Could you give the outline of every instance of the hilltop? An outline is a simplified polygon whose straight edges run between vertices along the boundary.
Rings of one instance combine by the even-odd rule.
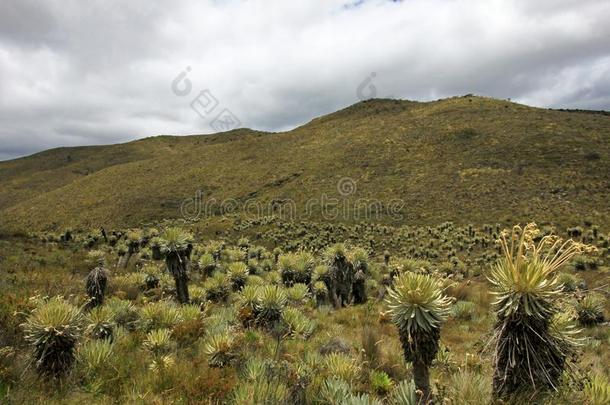
[[[305,216],[307,201],[323,195],[343,202],[371,198],[385,206],[398,199],[403,203],[400,215],[375,218],[377,222],[425,225],[449,220],[460,223],[547,221],[567,226],[587,220],[607,227],[610,222],[608,209],[610,178],[610,115],[541,109],[501,100],[469,96],[427,102],[378,99],[361,102],[286,132],[270,133],[244,129],[211,135],[177,136],[159,136],[116,145],[52,149],[26,157],[0,163],[0,227],[10,230],[62,229],[66,227],[130,226],[163,219],[180,218],[180,205],[201,190],[205,198],[220,201],[230,198],[233,204],[242,205],[253,199],[271,207],[274,202],[294,201],[299,219],[349,221],[353,218],[325,218],[315,207]],[[338,193],[337,183],[344,177],[354,181],[347,197]]]

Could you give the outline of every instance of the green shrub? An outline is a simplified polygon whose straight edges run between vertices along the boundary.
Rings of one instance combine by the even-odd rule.
[[[90,340],[82,344],[78,349],[76,357],[77,362],[86,377],[95,377],[107,370],[113,358],[114,354],[113,344],[108,340],[101,340]]]
[[[107,306],[93,308],[86,317],[88,325],[86,331],[88,335],[96,339],[107,339],[112,340],[116,325],[114,321],[114,314],[111,308]]]
[[[459,320],[471,320],[475,317],[476,313],[476,306],[473,302],[465,301],[457,301],[453,306],[451,310],[451,314],[452,318]]]
[[[358,395],[351,395],[341,404],[346,405],[383,405],[383,403],[379,400],[366,394],[362,394]]]
[[[287,333],[292,336],[300,336],[305,339],[308,339],[313,333],[316,327],[316,323],[308,318],[296,308],[289,307],[284,309],[282,316],[282,320],[287,330]]]
[[[590,326],[604,321],[604,311],[605,299],[601,294],[595,293],[588,293],[578,302],[577,307],[578,319],[581,325]]]
[[[340,353],[331,353],[325,357],[325,364],[328,374],[334,377],[350,383],[353,383],[359,379],[361,369],[358,363],[350,356]]]
[[[71,368],[75,359],[76,345],[82,333],[83,317],[79,309],[61,297],[55,297],[37,306],[22,325],[25,341],[32,346],[34,365],[37,371],[41,376],[53,378],[64,376]]]
[[[347,398],[351,395],[351,386],[345,381],[339,378],[332,377],[326,379],[323,383],[321,389],[319,393],[319,398],[322,403],[332,405],[342,405]]]
[[[489,279],[496,299],[494,303],[498,320],[495,328],[494,341],[496,345],[494,383],[494,394],[501,397],[520,391],[530,392],[556,388],[566,368],[566,363],[575,349],[571,341],[558,338],[552,330],[550,321],[558,310],[557,303],[564,293],[556,272],[575,255],[586,249],[579,244],[569,241],[564,244],[554,236],[548,235],[541,238],[541,233],[535,224],[529,224],[524,228],[515,226],[511,233],[506,232],[502,233],[501,246],[504,256],[492,269]],[[561,247],[560,253],[550,256],[546,253]]]
[[[293,303],[299,305],[305,302],[309,296],[309,290],[307,285],[300,283],[296,283],[291,287],[286,290],[286,294],[288,299]]]
[[[202,287],[206,290],[206,299],[217,303],[226,301],[231,291],[231,285],[229,280],[226,274],[221,273],[217,273],[212,277],[207,279]]]
[[[247,405],[284,404],[289,403],[290,392],[289,391],[285,384],[277,381],[271,381],[265,378],[264,378],[244,384],[239,384],[235,389],[233,393],[232,403],[236,405]]]
[[[428,368],[435,358],[439,348],[440,332],[440,327],[449,314],[451,300],[443,294],[439,281],[426,274],[410,272],[403,272],[395,279],[393,287],[388,290],[387,304],[394,323],[398,329],[404,355],[405,361],[413,363],[414,375],[418,390],[422,393],[422,401],[429,401],[431,397]]]
[[[257,321],[261,324],[270,327],[280,320],[287,302],[286,294],[282,288],[278,286],[264,286],[260,289],[258,305],[256,305],[257,313]]]
[[[148,331],[155,329],[170,329],[180,321],[180,314],[178,306],[172,302],[166,301],[159,301],[150,303],[142,307],[140,311],[140,324],[143,330]]]
[[[392,405],[420,405],[419,395],[417,395],[415,385],[413,381],[408,381],[404,380],[399,383],[392,391],[389,398],[389,403]]]
[[[208,357],[208,364],[212,367],[224,367],[233,361],[236,357],[235,348],[235,341],[231,332],[227,330],[214,334],[207,339],[204,345],[204,352]]]
[[[314,260],[312,255],[307,252],[300,252],[296,253],[290,253],[280,256],[278,262],[278,266],[284,285],[291,286],[296,283],[302,283],[308,285],[311,281],[311,277],[314,266]]]
[[[572,292],[576,290],[578,285],[579,284],[581,280],[579,278],[572,274],[563,272],[564,273],[559,273],[558,278],[559,282],[562,286],[563,290],[566,292]]]
[[[585,384],[584,391],[584,395],[587,402],[586,403],[590,405],[605,405],[610,404],[610,383],[607,378],[600,375],[595,375]]]
[[[387,373],[380,371],[373,370],[370,374],[369,379],[372,390],[376,393],[380,395],[385,396],[392,388],[394,384],[392,380]]]
[[[135,330],[140,319],[140,315],[136,307],[131,302],[114,297],[107,301],[105,308],[107,308],[113,313],[113,320],[117,325],[125,328],[126,330],[131,331]]]
[[[156,329],[147,333],[146,338],[143,343],[145,348],[151,352],[155,356],[162,356],[167,354],[173,350],[174,344],[171,338],[171,331],[168,329]]]
[[[228,265],[227,274],[232,287],[233,291],[238,291],[242,289],[246,283],[248,275],[248,268],[246,264],[241,262],[235,262]]]

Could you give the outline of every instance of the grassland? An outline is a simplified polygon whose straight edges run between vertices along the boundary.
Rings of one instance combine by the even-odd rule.
[[[544,110],[486,97],[464,96],[424,103],[392,100],[369,100],[317,119],[286,133],[267,133],[244,129],[208,136],[159,136],[119,145],[55,149],[0,164],[0,404],[215,404],[415,405],[407,399],[395,400],[398,391],[412,395],[413,361],[407,361],[400,333],[386,300],[397,279],[409,274],[428,276],[449,300],[448,317],[440,327],[440,348],[431,366],[431,385],[436,404],[605,404],[610,402],[609,260],[610,116],[602,112]],[[536,220],[543,234],[555,234],[595,247],[590,254],[577,256],[559,270],[555,286],[541,285],[561,321],[578,325],[577,348],[555,390],[533,389],[500,398],[492,397],[494,366],[493,332],[503,321],[488,277],[503,255],[496,243],[503,228]],[[345,243],[349,263],[364,270],[359,280],[367,301],[359,304],[354,293],[342,308],[330,297],[335,273],[327,251]],[[185,218],[182,206],[200,193],[204,200],[231,201],[232,210],[216,207],[195,218]],[[346,215],[329,215],[328,207],[355,207],[359,200],[376,201],[383,209],[366,218],[358,209]],[[46,362],[40,337],[52,335],[61,343],[61,368]],[[104,303],[91,310],[91,275],[107,277]],[[265,208],[292,202],[295,212],[250,212],[252,201]],[[44,308],[69,314],[53,324],[35,321]],[[187,273],[190,302],[182,304],[177,282]],[[177,226],[191,234],[193,239],[161,235]],[[401,203],[398,213],[385,210],[393,200]]]
[[[357,186],[352,198],[366,198],[386,202],[397,198],[405,203],[401,218],[381,217],[378,222],[397,224],[434,225],[449,220],[459,224],[500,222],[510,224],[534,219],[569,226],[586,220],[602,225],[610,224],[607,206],[610,170],[610,116],[538,109],[501,100],[467,96],[426,103],[392,100],[369,100],[317,119],[288,132],[266,133],[244,129],[210,136],[159,136],[119,145],[55,149],[12,161],[0,162],[0,229],[5,231],[60,230],[64,228],[121,227],[180,217],[180,204],[201,190],[206,198],[221,201],[229,198],[241,205],[253,199],[269,206],[272,201],[289,199],[295,202],[300,220],[317,221],[324,219],[319,211],[306,212],[306,202],[323,194],[337,198],[337,182],[342,178],[351,178]]]
[[[439,278],[454,301],[450,317],[441,328],[441,351],[432,367],[433,390],[438,403],[465,404],[490,404],[493,347],[489,344],[496,319],[487,275],[499,256],[494,240],[498,235],[499,226],[459,227],[446,223],[433,227],[299,223],[272,223],[285,234],[282,239],[268,240],[269,225],[232,220],[231,234],[223,236],[225,246],[213,274],[203,268],[204,256],[220,246],[206,239],[195,239],[189,285],[192,304],[181,307],[175,303],[173,281],[165,270],[165,262],[151,259],[151,244],[137,251],[124,269],[118,263],[126,235],[108,245],[96,231],[76,235],[71,242],[60,242],[59,235],[43,233],[0,239],[1,264],[0,283],[0,347],[0,396],[7,404],[74,404],[84,402],[94,404],[358,404],[362,402],[329,402],[325,385],[330,378],[349,380],[349,392],[389,403],[395,386],[412,378],[412,367],[405,362],[396,329],[385,313],[388,309],[381,297],[385,281],[398,269],[430,273]],[[86,353],[96,341],[93,325],[99,325],[99,319],[84,318],[75,367],[59,382],[40,379],[31,360],[31,349],[25,340],[22,324],[43,297],[61,295],[78,307],[86,303],[85,278],[92,267],[91,252],[102,252],[110,275],[105,305],[110,310],[105,324],[115,334],[109,355],[95,361]],[[273,256],[303,249],[313,254],[316,266],[323,264],[322,252],[329,242],[324,232],[351,247],[362,246],[369,255],[369,271],[366,284],[367,303],[335,309],[327,301],[319,303],[307,287],[303,296],[283,285],[280,265]],[[277,333],[261,325],[245,325],[242,292],[228,288],[226,299],[219,300],[210,295],[216,279],[226,277],[235,262],[249,263],[246,286],[277,285],[291,298],[285,308],[301,313],[303,325],[288,333]],[[502,403],[531,403],[550,404],[597,403],[585,387],[589,378],[610,378],[605,366],[610,360],[608,323],[581,327],[580,337],[584,339],[574,363],[578,375],[575,381],[566,380],[557,392],[512,398]],[[597,246],[599,250],[592,258],[577,258],[560,271],[566,287],[565,311],[577,311],[579,299],[594,292],[605,297],[602,311],[608,316],[608,235],[596,226],[581,226],[578,239]],[[153,330],[169,330],[169,339],[161,357],[150,350],[149,335]],[[228,336],[226,364],[219,365],[209,344],[217,335]],[[157,287],[146,288],[147,276],[153,274],[161,281]],[[240,239],[239,235],[261,235],[257,242]],[[271,386],[279,396],[268,395]],[[190,230],[197,233],[197,223]]]

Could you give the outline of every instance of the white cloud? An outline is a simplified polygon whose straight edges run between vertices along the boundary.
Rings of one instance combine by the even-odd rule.
[[[541,1],[457,0],[353,1],[324,0],[176,1],[163,5],[148,1],[103,1],[51,0],[40,2],[28,0],[5,0],[0,5],[0,159],[26,154],[54,146],[111,143],[157,134],[213,132],[209,121],[224,108],[231,109],[243,126],[266,130],[284,130],[358,101],[357,88],[373,71],[377,95],[423,100],[468,93],[507,98],[537,106],[602,109],[610,109],[610,49],[606,43],[610,35],[610,5],[607,1],[545,0]],[[202,120],[190,107],[191,100],[203,89],[209,89],[219,103],[214,112]],[[189,65],[192,93],[181,98],[171,92],[171,81]]]

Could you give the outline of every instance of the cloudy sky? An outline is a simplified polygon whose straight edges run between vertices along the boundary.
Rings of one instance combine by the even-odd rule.
[[[505,98],[541,107],[610,109],[610,2],[606,0],[400,0],[182,0],[178,1],[122,0],[1,0],[0,5],[0,160],[27,155],[50,147],[115,143],[153,135],[208,133],[238,125],[262,130],[278,131],[293,128],[321,115],[373,96],[425,100],[469,93]]]

